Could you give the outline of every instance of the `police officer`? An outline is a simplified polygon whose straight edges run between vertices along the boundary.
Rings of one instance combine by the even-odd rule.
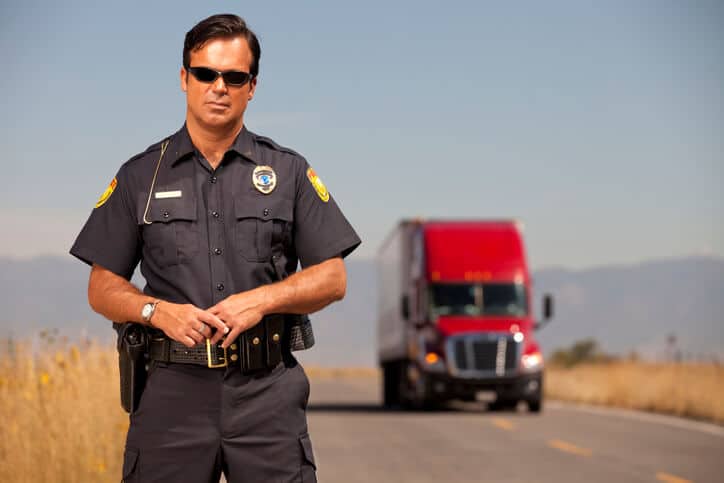
[[[90,307],[112,321],[140,324],[149,332],[148,354],[151,368],[138,406],[131,412],[123,465],[123,479],[128,482],[217,482],[222,471],[229,482],[315,482],[315,464],[305,416],[310,382],[290,351],[308,348],[314,340],[306,315],[344,297],[347,277],[342,259],[361,242],[321,180],[302,156],[246,129],[243,116],[257,86],[260,52],[258,40],[242,19],[234,15],[216,15],[199,22],[185,37],[180,82],[188,103],[184,127],[123,164],[96,205],[70,252],[92,266],[88,292]],[[128,282],[138,262],[147,284],[142,292]]]

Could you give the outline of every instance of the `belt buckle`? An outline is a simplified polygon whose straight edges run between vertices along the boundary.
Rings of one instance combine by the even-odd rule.
[[[206,338],[207,356],[207,367],[212,368],[216,368],[227,367],[228,365],[227,348],[222,348],[223,352],[223,362],[219,364],[213,364],[212,350],[211,346],[210,339]]]

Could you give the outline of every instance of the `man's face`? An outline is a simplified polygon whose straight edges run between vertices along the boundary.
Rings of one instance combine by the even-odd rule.
[[[182,66],[180,75],[181,79],[181,87],[187,96],[187,114],[204,127],[209,129],[224,128],[240,123],[248,103],[252,99],[256,85],[256,78],[242,86],[225,85],[222,76],[218,76],[213,83],[204,83],[199,81]],[[222,72],[231,70],[249,72],[253,56],[245,38],[240,37],[225,39],[212,39],[201,48],[190,53],[190,67],[205,67]]]

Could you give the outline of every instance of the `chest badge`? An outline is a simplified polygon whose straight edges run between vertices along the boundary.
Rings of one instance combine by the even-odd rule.
[[[268,194],[272,192],[276,186],[277,179],[274,170],[269,166],[257,166],[254,170],[252,176],[252,183],[257,190],[264,194]]]

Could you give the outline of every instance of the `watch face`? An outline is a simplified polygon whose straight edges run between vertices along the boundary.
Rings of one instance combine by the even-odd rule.
[[[142,312],[142,316],[144,319],[148,319],[151,314],[153,310],[153,304],[149,303],[148,303],[143,306]]]

